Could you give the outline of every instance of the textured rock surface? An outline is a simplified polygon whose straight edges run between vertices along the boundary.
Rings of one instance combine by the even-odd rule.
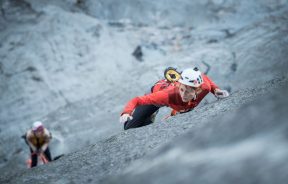
[[[267,157],[275,155],[276,160],[278,148],[281,148],[282,142],[275,146],[275,153],[263,148],[269,144],[275,140],[280,139],[282,134],[278,135],[279,128],[285,125],[283,121],[287,118],[285,115],[287,108],[282,95],[286,92],[281,89],[284,85],[287,89],[287,78],[274,80],[256,88],[236,92],[229,98],[212,103],[202,107],[192,112],[180,115],[165,122],[157,123],[145,127],[140,129],[134,129],[120,133],[107,139],[80,151],[70,154],[52,163],[29,170],[25,170],[20,171],[15,175],[7,175],[0,179],[5,183],[75,183],[84,183],[89,182],[96,183],[108,176],[118,174],[130,165],[134,161],[147,155],[146,160],[139,161],[130,167],[124,176],[108,182],[122,183],[129,182],[134,183],[135,177],[137,178],[139,173],[139,182],[143,182],[154,183],[153,179],[146,176],[151,174],[147,168],[155,169],[155,176],[159,174],[159,179],[155,180],[155,184],[160,181],[173,183],[182,181],[181,167],[185,167],[185,160],[177,165],[177,158],[181,159],[181,155],[183,152],[184,159],[188,159],[187,166],[197,169],[190,165],[190,161],[193,165],[193,154],[195,154],[199,160],[200,164],[205,161],[205,155],[201,156],[201,150],[207,155],[207,161],[204,170],[208,174],[214,170],[209,170],[211,163],[213,167],[215,156],[222,154],[230,159],[225,162],[225,158],[221,157],[221,162],[218,164],[228,164],[233,161],[233,153],[235,157],[234,161],[244,165],[242,169],[246,169],[245,164],[241,162],[241,156],[244,152],[249,159],[249,154],[255,153],[256,154],[266,153]],[[286,168],[285,155],[283,155],[286,148],[282,147],[279,157]],[[163,176],[168,180],[161,180],[161,174],[169,174],[175,172],[180,176],[168,178],[166,175]],[[190,182],[190,178],[189,171],[183,171],[184,177],[183,181]],[[268,164],[267,169],[271,169],[271,167],[279,162]],[[223,173],[215,166],[220,173],[214,177],[220,177]],[[279,120],[279,124],[274,125],[270,123]],[[255,98],[265,102],[262,105],[259,100],[255,102]],[[165,166],[162,172],[160,163]],[[223,166],[224,171],[230,168]],[[196,175],[198,171],[191,170]],[[175,171],[171,164],[175,164]],[[175,142],[176,136],[180,137]],[[208,175],[203,175],[204,180]],[[181,135],[187,131],[187,135]],[[174,154],[174,146],[177,153]],[[268,114],[272,108],[271,115]],[[281,117],[277,118],[280,112]],[[264,116],[265,114],[271,118]],[[254,143],[256,147],[253,149]],[[255,167],[259,167],[256,163]]]
[[[190,129],[189,132],[170,142],[148,156],[134,163],[125,171],[123,175],[109,179],[102,183],[172,183],[210,183],[242,183],[259,183],[268,184],[272,183],[283,184],[287,182],[288,158],[287,138],[288,126],[287,121],[288,99],[282,95],[288,93],[288,84],[287,80],[283,87],[276,89],[272,86],[272,93],[261,95],[244,105],[238,110],[230,112],[226,108],[231,109],[233,98],[240,99],[241,97],[240,93],[235,93],[230,99],[214,104],[217,109],[227,112],[219,118],[207,121],[197,125]],[[191,123],[195,121],[192,117],[187,117],[174,120],[174,123],[181,121]],[[250,95],[254,90],[246,91],[241,95]],[[210,120],[209,107],[206,114]],[[266,88],[271,88],[269,84]],[[227,108],[223,107],[224,103]]]
[[[287,58],[288,42],[288,4],[287,0],[259,0],[255,1],[243,0],[216,0],[198,1],[191,5],[191,0],[175,1],[160,0],[153,2],[141,0],[137,1],[124,0],[123,4],[110,0],[105,1],[47,0],[1,0],[0,5],[0,163],[1,180],[12,182],[14,174],[21,176],[18,182],[44,177],[43,181],[66,183],[59,179],[60,175],[55,174],[53,164],[62,169],[67,181],[85,181],[78,177],[76,171],[79,165],[84,169],[82,174],[88,178],[96,173],[92,180],[97,181],[109,174],[113,175],[127,167],[132,161],[145,155],[156,147],[187,131],[199,122],[204,122],[215,116],[222,115],[230,107],[235,110],[242,104],[252,100],[256,95],[264,95],[272,83],[265,83],[287,75],[288,62]],[[217,102],[211,94],[192,113],[175,117],[176,123],[157,124],[138,130],[134,130],[123,133],[122,127],[118,122],[119,114],[127,100],[148,91],[153,83],[162,77],[164,68],[171,65],[180,69],[196,65],[205,72],[222,88],[229,90],[234,93],[226,106],[224,101]],[[31,125],[34,120],[42,120],[54,136],[51,145],[52,155],[56,156],[62,153],[72,153],[60,161],[45,167],[39,167],[33,171],[43,174],[47,167],[47,175],[32,176],[30,171],[25,171],[25,161],[29,154],[27,147],[20,137]],[[138,62],[132,54],[137,47],[141,46],[142,62]],[[169,110],[162,108],[157,118],[158,123]],[[128,156],[117,157],[122,147]],[[191,115],[197,122],[188,123]],[[259,93],[254,87],[263,85]],[[219,109],[217,103],[226,110]],[[175,27],[175,25],[186,25],[182,27]],[[111,159],[116,161],[109,165]],[[151,135],[151,142],[147,141]],[[90,155],[86,159],[83,155]],[[182,121],[187,123],[177,124]],[[94,145],[95,149],[88,145]],[[236,99],[237,94],[240,99]],[[81,163],[81,159],[86,163]]]

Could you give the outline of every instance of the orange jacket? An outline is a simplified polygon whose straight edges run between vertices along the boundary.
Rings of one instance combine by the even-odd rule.
[[[197,98],[188,102],[183,102],[179,93],[179,90],[178,85],[174,85],[174,84],[169,85],[165,84],[165,80],[162,80],[157,83],[156,84],[152,90],[153,92],[149,94],[143,96],[139,96],[134,98],[128,102],[123,111],[121,114],[129,114],[131,115],[134,110],[137,106],[144,105],[153,105],[161,107],[164,106],[168,106],[172,108],[173,110],[171,115],[175,115],[177,111],[178,112],[186,112],[196,107],[209,92],[213,93],[214,95],[214,90],[219,87],[210,79],[206,75],[202,74],[202,79],[203,77],[204,82],[201,86],[202,91],[198,94],[197,93]],[[156,85],[160,83],[162,83],[165,87],[158,86]],[[157,87],[157,90],[154,89]]]

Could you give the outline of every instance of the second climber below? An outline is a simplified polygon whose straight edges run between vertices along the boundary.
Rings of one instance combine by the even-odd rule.
[[[224,98],[229,96],[228,91],[222,90],[207,76],[199,71],[198,68],[189,68],[184,70],[180,74],[178,82],[170,82],[165,79],[158,81],[151,89],[151,93],[147,94],[143,96],[139,96],[132,99],[127,103],[122,113],[121,112],[120,122],[124,124],[124,130],[140,127],[153,123],[153,119],[157,113],[160,107],[167,106],[173,109],[171,113],[171,116],[181,113],[187,112],[194,109],[203,99],[208,93],[212,93],[218,98]]]
[[[32,160],[30,167],[34,167],[37,166],[38,159],[38,155],[42,153],[48,161],[49,162],[52,160],[50,151],[48,146],[52,137],[50,132],[44,126],[42,122],[38,121],[37,121],[33,123],[33,127],[26,132],[25,135],[22,136],[25,140],[26,143],[29,147],[31,154],[31,162]]]

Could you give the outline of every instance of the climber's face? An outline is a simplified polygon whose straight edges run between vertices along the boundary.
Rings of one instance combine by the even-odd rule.
[[[196,88],[182,84],[180,84],[179,87],[179,93],[181,97],[183,102],[188,102],[196,97],[196,92],[197,88]]]
[[[34,134],[37,136],[35,137],[39,137],[43,136],[44,132],[44,128],[42,127],[40,128],[38,128],[38,129],[34,131]]]

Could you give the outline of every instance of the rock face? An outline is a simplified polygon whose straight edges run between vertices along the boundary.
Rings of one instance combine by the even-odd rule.
[[[279,176],[277,181],[285,181],[287,165],[287,126],[287,99],[283,99],[283,95],[288,91],[288,79],[284,78],[271,81],[259,87],[236,92],[229,98],[201,107],[194,112],[180,115],[165,122],[157,123],[142,128],[128,130],[80,151],[67,155],[52,163],[29,170],[19,172],[15,175],[8,175],[0,179],[5,183],[83,183],[96,183],[100,182],[109,183],[157,183],[161,182],[174,183],[180,182],[190,183],[192,178],[196,183],[206,182],[229,183],[235,180],[239,183],[258,181],[269,183],[274,177]],[[123,175],[115,178],[116,179],[104,179],[120,173],[127,167]],[[133,161],[145,157],[140,160],[128,167]],[[255,173],[251,172],[258,168],[262,168]],[[239,177],[244,179],[238,181]]]
[[[173,138],[198,126],[212,118],[224,115],[226,111],[232,114],[243,104],[254,99],[258,95],[262,96],[283,84],[287,77],[288,61],[288,23],[288,5],[287,0],[278,1],[222,0],[176,1],[160,0],[156,2],[124,0],[120,3],[113,0],[98,1],[52,0],[1,0],[0,5],[0,162],[1,183],[42,182],[97,182],[110,175],[119,174],[135,160],[144,156],[156,148],[170,142]],[[142,95],[150,89],[151,85],[163,77],[163,70],[170,65],[181,70],[194,65],[207,74],[222,88],[229,90],[233,95],[228,100],[218,101],[211,95],[204,99],[201,105],[190,113],[175,117],[166,123],[160,123],[162,118],[169,110],[162,108],[156,120],[156,124],[140,129],[123,132],[122,127],[118,122],[119,115],[126,102],[134,96]],[[53,157],[66,152],[65,157],[44,167],[26,170],[24,162],[29,155],[27,146],[20,137],[36,120],[42,120],[54,136],[50,146]],[[138,45],[141,49],[141,63],[131,54]],[[131,169],[124,172],[134,175]],[[230,124],[223,119],[220,124]],[[187,149],[187,154],[194,150]],[[153,157],[158,157],[157,150]],[[61,174],[67,179],[60,179]],[[145,175],[145,169],[140,175]],[[12,178],[19,175],[19,179]]]
[[[179,26],[188,26],[192,27],[205,26],[209,26],[212,24],[235,24],[235,20],[238,25],[234,26],[242,26],[240,24],[256,20],[264,14],[274,12],[276,12],[287,4],[286,0],[273,1],[265,0],[256,0],[252,2],[248,0],[209,0],[193,1],[193,3],[188,0],[160,0],[156,1],[138,0],[124,0],[120,2],[113,0],[100,0],[96,1],[90,0],[85,0],[82,7],[91,15],[101,19],[119,22],[120,21],[130,21],[135,24],[146,25],[153,25],[162,27]]]
[[[180,136],[146,157],[134,163],[125,170],[123,174],[113,179],[107,179],[104,183],[166,183],[170,184],[175,183],[221,183],[225,184],[234,183],[244,184],[249,183],[258,183],[269,184],[273,183],[282,184],[286,183],[288,179],[287,173],[288,167],[288,143],[287,139],[288,125],[287,123],[288,99],[282,95],[288,93],[288,81],[280,89],[273,89],[272,93],[257,97],[256,99],[242,106],[238,110],[231,112],[227,111],[222,105],[232,105],[230,99],[215,104],[216,107],[226,112],[221,118],[217,118],[197,125],[190,129],[188,133]],[[173,123],[196,122],[193,118],[186,116],[186,118],[175,119]],[[233,95],[234,100],[240,99],[239,92]],[[254,90],[244,92],[248,94]]]

